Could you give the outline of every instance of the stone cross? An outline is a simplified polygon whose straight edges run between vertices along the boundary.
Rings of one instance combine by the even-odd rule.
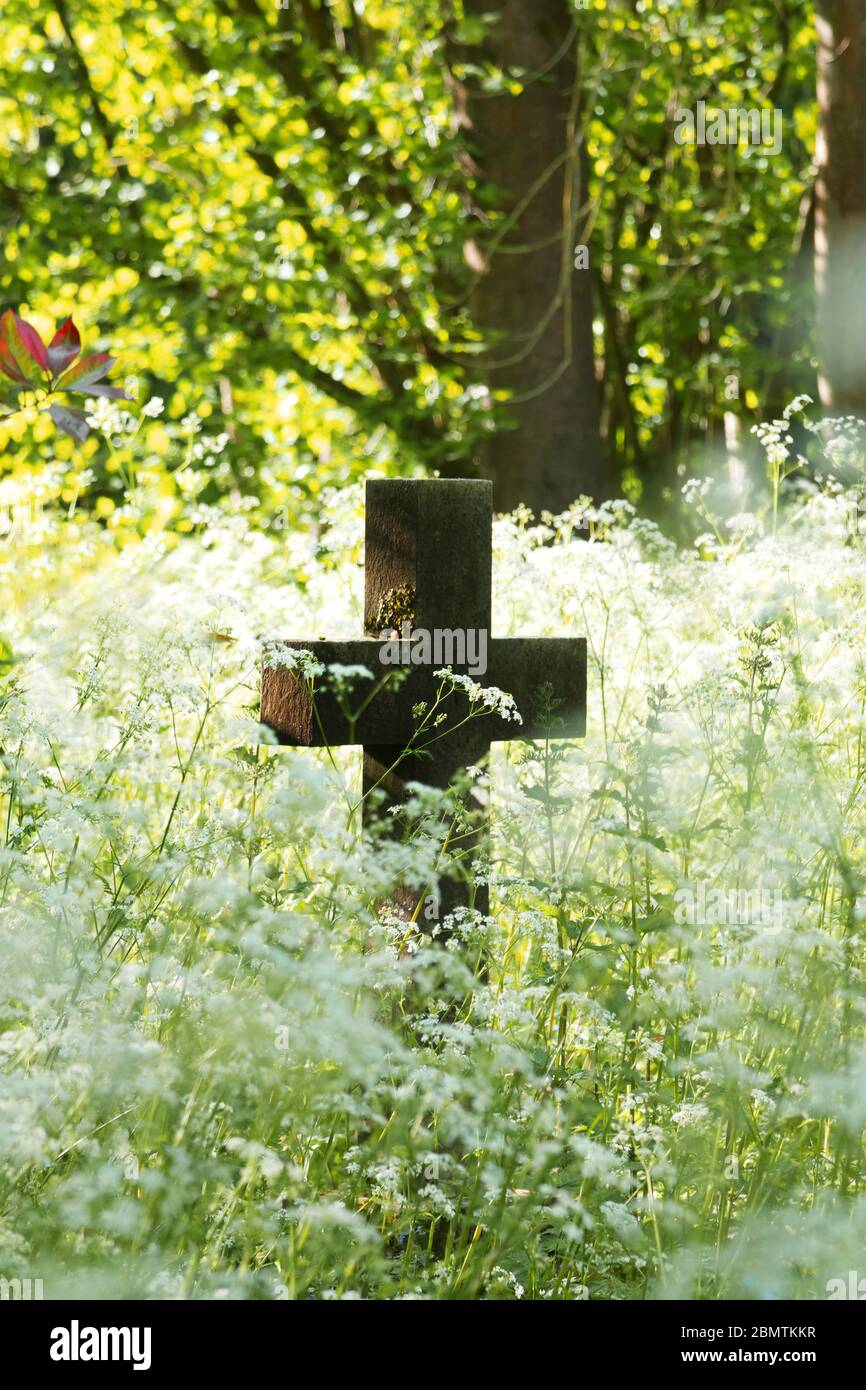
[[[492,483],[479,480],[394,480],[369,480],[366,485],[365,566],[365,637],[346,641],[285,639],[287,646],[311,651],[319,663],[366,666],[378,680],[399,667],[387,664],[398,651],[404,658],[404,681],[387,681],[351,726],[327,680],[311,697],[310,682],[283,665],[263,667],[260,717],[284,745],[316,747],[362,743],[364,755],[364,823],[381,816],[368,792],[378,788],[388,806],[402,803],[409,781],[444,789],[460,771],[483,763],[492,741],[581,737],[585,734],[586,645],[585,638],[490,638],[492,571]],[[447,665],[485,686],[496,686],[513,696],[523,724],[488,713],[435,740],[425,757],[411,750],[418,719],[412,712],[422,702],[432,705],[439,682],[433,671]],[[488,911],[487,888],[446,875],[445,869],[437,884],[405,886],[395,892],[395,902],[404,914],[418,916],[419,903],[428,894],[440,918],[461,904]],[[459,852],[465,866],[486,847],[483,823],[478,832],[460,835]],[[537,714],[538,696],[545,687],[555,707],[553,717]],[[469,709],[466,696],[459,690],[446,702],[463,716]],[[485,649],[487,671],[479,674],[478,652]],[[360,705],[355,686],[348,702],[353,709]],[[419,654],[430,658],[415,665]]]

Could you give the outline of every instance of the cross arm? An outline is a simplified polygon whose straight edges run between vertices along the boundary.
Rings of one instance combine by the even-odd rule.
[[[413,707],[422,702],[433,703],[439,683],[431,666],[395,666],[383,664],[379,655],[386,642],[370,638],[344,641],[287,641],[286,646],[310,651],[321,664],[360,665],[372,672],[373,680],[353,680],[342,709],[328,676],[316,677],[312,696],[308,680],[286,667],[265,667],[262,673],[260,721],[273,730],[282,744],[313,747],[359,744],[407,747],[415,729]],[[583,638],[490,639],[486,674],[472,677],[482,686],[495,686],[513,695],[524,723],[509,722],[496,715],[485,715],[479,726],[491,742],[517,739],[572,738],[584,736],[586,711],[586,642]],[[459,691],[445,703],[449,725],[459,721],[468,709],[465,696]],[[535,711],[543,687],[548,687],[555,706],[552,725]],[[375,686],[380,688],[365,708],[357,712]]]

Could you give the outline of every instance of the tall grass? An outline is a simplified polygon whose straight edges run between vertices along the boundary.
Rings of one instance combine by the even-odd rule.
[[[0,1276],[43,1278],[47,1295],[207,1298],[818,1298],[852,1267],[865,1273],[866,988],[863,984],[866,558],[845,493],[810,490],[766,536],[757,517],[718,520],[692,553],[680,551],[623,505],[594,512],[589,539],[572,514],[537,526],[521,515],[495,524],[497,631],[586,634],[590,649],[589,735],[582,743],[499,747],[474,784],[492,810],[491,917],[467,913],[444,934],[380,911],[396,882],[435,871],[447,827],[437,795],[418,787],[401,838],[360,828],[357,754],[275,749],[256,721],[259,633],[353,635],[360,631],[361,495],[333,497],[326,535],[270,535],[218,510],[202,511],[193,536],[137,538],[49,508],[2,553],[3,636],[16,659],[0,664],[0,1052]]]

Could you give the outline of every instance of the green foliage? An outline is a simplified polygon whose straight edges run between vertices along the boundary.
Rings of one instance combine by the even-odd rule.
[[[39,315],[58,305],[111,329],[126,369],[167,401],[167,419],[179,420],[193,408],[232,435],[232,482],[246,490],[259,474],[281,497],[315,497],[323,481],[340,482],[404,449],[407,463],[417,463],[435,443],[437,462],[456,452],[461,420],[473,408],[446,353],[461,316],[446,325],[433,288],[441,246],[456,239],[460,212],[442,76],[431,82],[431,13],[424,5],[370,6],[356,27],[333,20],[344,40],[342,51],[322,37],[326,10],[307,7],[307,29],[285,10],[254,5],[201,7],[150,0],[133,8],[119,3],[40,7],[44,24],[32,33],[33,6],[14,2],[4,10],[2,40],[15,83],[0,105],[6,140],[3,295]]]
[[[607,376],[608,435],[615,454],[651,496],[670,499],[678,477],[696,463],[702,470],[728,453],[721,423],[727,411],[748,428],[761,407],[772,417],[796,390],[812,390],[811,165],[817,120],[813,6],[805,0],[743,5],[660,2],[634,5],[600,5],[580,19],[595,118],[588,125],[593,194],[598,210],[594,262],[602,312],[601,341]],[[676,144],[674,112],[695,109],[701,100],[710,107],[782,112],[782,139],[778,153],[745,144]]]
[[[491,405],[472,368],[479,344],[467,313],[474,278],[463,258],[469,200],[478,196],[497,229],[496,190],[478,188],[453,130],[444,39],[447,14],[434,0],[277,6],[245,0],[198,7],[181,0],[57,0],[5,0],[0,36],[6,83],[0,98],[0,292],[7,306],[29,314],[43,331],[56,314],[74,313],[91,339],[108,338],[142,399],[163,398],[165,419],[144,425],[145,465],[160,470],[181,422],[195,410],[207,435],[229,435],[222,474],[208,478],[205,501],[225,493],[262,498],[271,512],[314,505],[322,488],[379,468],[410,471],[464,466],[476,434],[507,418]],[[613,1],[574,10],[583,75],[582,116],[590,164],[589,225],[609,451],[631,492],[668,493],[696,445],[719,438],[723,413],[756,420],[759,396],[776,415],[782,398],[812,385],[808,334],[802,326],[809,270],[801,258],[815,120],[811,7],[802,0],[734,6]],[[673,140],[673,110],[700,100],[784,111],[786,139],[777,157],[740,147],[679,148]],[[74,453],[28,419],[6,437],[2,467],[30,468]],[[86,490],[104,508],[120,502],[123,476],[95,438],[74,457],[93,473]],[[483,72],[488,89],[518,91],[534,74]],[[457,9],[460,40],[478,44],[484,27]],[[734,376],[740,399],[727,399]]]

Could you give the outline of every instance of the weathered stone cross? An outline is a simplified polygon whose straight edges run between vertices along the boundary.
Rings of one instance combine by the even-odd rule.
[[[467,633],[482,634],[487,656],[487,673],[475,674],[464,660],[445,661],[434,655],[422,665],[410,664],[404,683],[387,682],[351,725],[327,683],[311,697],[309,682],[285,666],[265,666],[262,673],[261,718],[283,744],[312,747],[364,744],[364,817],[371,817],[369,790],[379,787],[390,805],[400,804],[410,780],[443,789],[460,770],[482,763],[492,741],[581,737],[585,733],[586,643],[582,638],[490,639],[492,566],[492,483],[478,480],[399,480],[373,480],[366,484],[365,638],[343,641],[286,639],[289,647],[309,650],[321,664],[364,665],[378,678],[394,668],[380,661],[397,644],[383,640],[381,633],[403,632],[402,652],[410,653],[406,622],[414,633],[442,633],[453,652]],[[434,742],[426,757],[411,751],[417,720],[412,711],[421,702],[432,704],[439,683],[432,672],[445,664],[487,686],[495,686],[513,695],[524,723],[509,722],[495,713],[476,718]],[[488,911],[487,890],[444,875],[437,885],[407,886],[395,894],[395,900],[410,916],[425,893],[437,899],[440,917],[461,904]],[[556,705],[553,722],[535,712],[540,691],[545,687]],[[464,858],[480,851],[484,830],[459,840]],[[459,691],[448,703],[460,702],[461,716],[467,700]]]

